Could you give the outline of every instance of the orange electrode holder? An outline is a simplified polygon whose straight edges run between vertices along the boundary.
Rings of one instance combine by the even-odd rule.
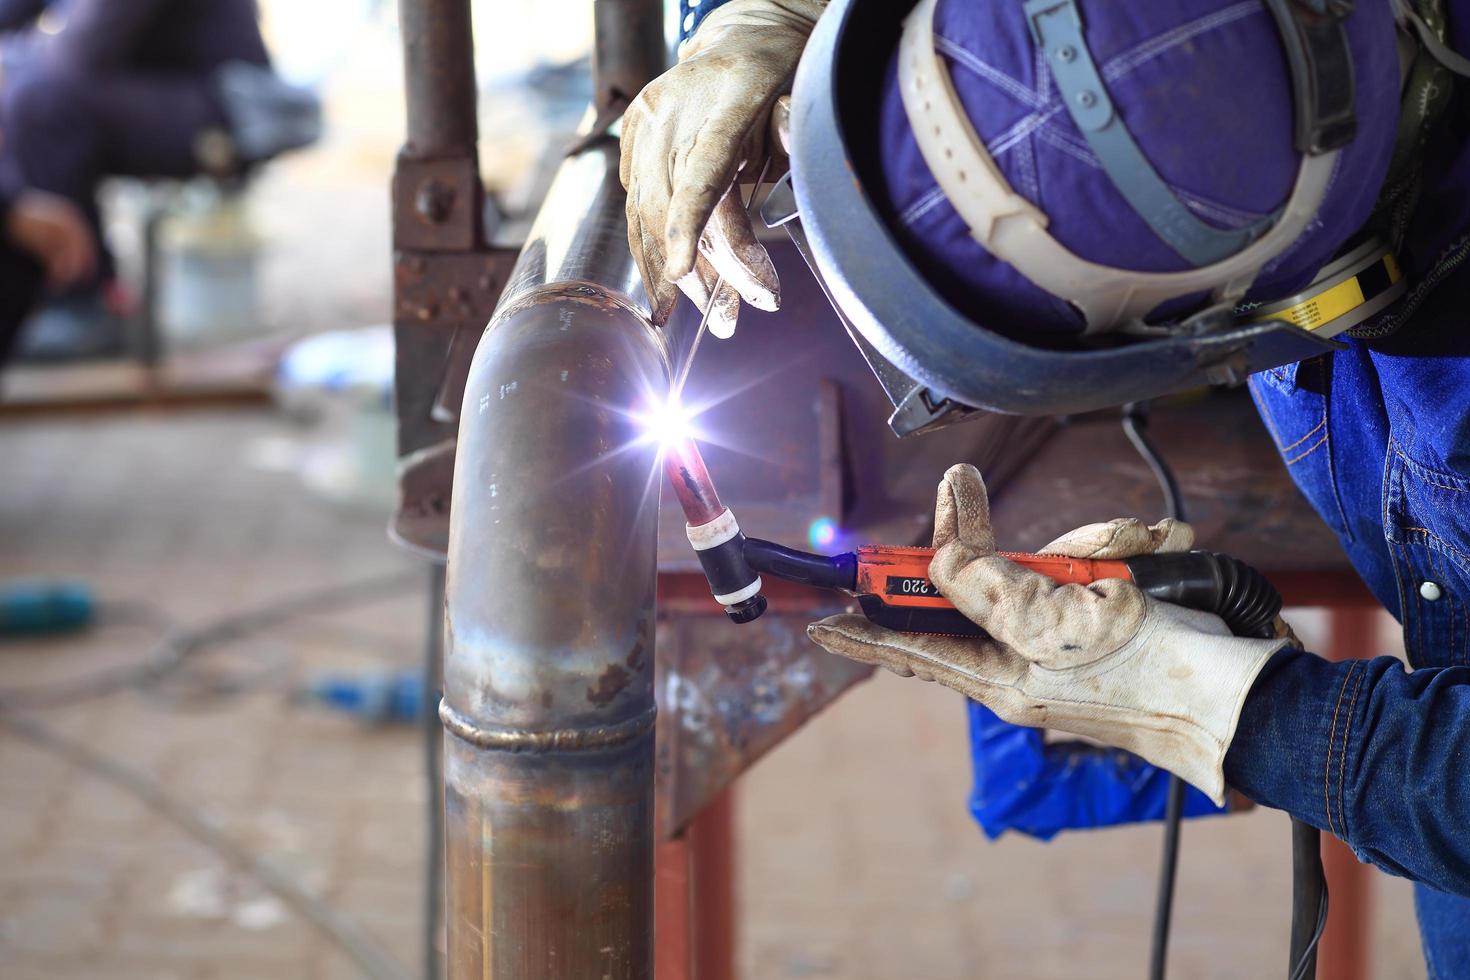
[[[933,548],[867,545],[839,555],[812,554],[744,535],[730,510],[721,503],[695,441],[686,435],[664,445],[664,467],[686,518],[686,531],[714,595],[734,623],[745,623],[759,617],[768,606],[761,590],[763,575],[794,583],[853,595],[867,619],[885,627],[908,632],[980,636],[983,630],[946,600],[928,577]],[[1281,597],[1256,570],[1229,556],[1200,551],[1143,555],[1121,560],[1100,560],[1001,552],[1001,556],[1063,584],[1085,585],[1108,579],[1129,581],[1154,599],[1218,614],[1237,636],[1271,636]]]
[[[880,595],[888,604],[930,608],[954,608],[942,595],[929,578],[928,568],[935,552],[933,548],[884,546],[863,546],[856,549],[857,573],[854,593]],[[1060,584],[1088,584],[1101,579],[1133,580],[1129,565],[1123,561],[1094,560],[1020,553],[1001,552],[1001,556],[1047,576]]]
[[[934,554],[933,548],[886,546],[862,546],[856,549],[856,574],[853,590],[863,611],[870,620],[893,629],[910,632],[974,635],[979,631],[975,624],[957,610],[939,591],[929,577],[928,568]],[[1117,560],[1094,560],[1020,553],[999,553],[1003,557],[1048,577],[1061,584],[1087,584],[1104,579],[1135,580],[1128,562]]]

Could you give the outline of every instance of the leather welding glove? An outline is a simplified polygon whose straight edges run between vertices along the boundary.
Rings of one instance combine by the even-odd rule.
[[[708,328],[719,338],[733,334],[741,298],[759,310],[773,311],[779,307],[779,282],[768,254],[758,240],[738,192],[737,173],[752,180],[773,148],[768,136],[774,102],[789,86],[803,48],[825,3],[814,0],[732,0],[713,11],[681,48],[678,64],[644,87],[622,118],[620,178],[628,193],[626,207],[629,243],[649,294],[654,321],[663,325],[673,310],[678,286],[709,319]]]
[[[809,637],[831,652],[948,686],[987,706],[1007,723],[1065,731],[1129,751],[1187,780],[1221,805],[1224,800],[1223,763],[1247,692],[1267,659],[1289,641],[1235,638],[1219,617],[1154,600],[1129,582],[1108,579],[1088,585],[1062,585],[996,554],[985,487],[975,467],[957,464],[946,473],[938,493],[931,578],[945,596],[989,634],[978,638],[897,633],[877,626],[858,614],[835,616],[809,626]],[[1150,527],[1136,520],[1117,520],[1071,532],[1041,550],[1081,558],[1122,558],[1155,552],[1188,550],[1194,536],[1188,525],[1168,520]]]

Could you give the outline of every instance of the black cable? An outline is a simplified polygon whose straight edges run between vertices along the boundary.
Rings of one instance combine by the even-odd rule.
[[[1170,774],[1164,819],[1164,833],[1150,948],[1149,977],[1153,980],[1162,980],[1166,975],[1167,950],[1171,926],[1186,787],[1183,780]],[[1174,474],[1146,433],[1149,405],[1145,402],[1124,405],[1122,423],[1125,434],[1155,476],[1164,498],[1166,515],[1178,521],[1185,521],[1182,495]]]
[[[1183,780],[1170,774],[1164,819],[1164,831],[1150,949],[1150,962],[1149,975],[1152,980],[1161,980],[1165,977],[1168,945],[1171,928],[1179,851],[1186,786]]]
[[[430,566],[425,648],[424,697],[422,728],[428,796],[425,898],[423,913],[423,950],[424,980],[438,980],[441,974],[438,946],[444,877],[442,756],[443,734],[438,711],[442,685],[445,566],[435,563]]]
[[[234,613],[197,627],[168,629],[142,661],[94,672],[75,679],[27,687],[0,689],[0,711],[54,708],[111,695],[121,691],[154,685],[197,655],[304,615],[333,611],[370,603],[402,592],[419,577],[398,572],[303,593],[239,613]]]
[[[1292,822],[1293,880],[1292,921],[1289,961],[1289,980],[1308,980],[1316,976],[1316,952],[1327,923],[1328,893],[1320,852],[1320,830],[1293,817]],[[1185,783],[1171,774],[1165,814],[1165,830],[1153,929],[1149,974],[1152,980],[1163,980],[1174,898]],[[1167,516],[1185,521],[1181,492],[1174,474],[1147,435],[1148,403],[1131,403],[1123,407],[1123,427],[1127,437],[1155,475],[1165,499]]]
[[[1320,830],[1306,822],[1292,818],[1293,911],[1289,959],[1289,980],[1309,980],[1316,975],[1317,949],[1326,926],[1328,911],[1328,894],[1321,854]]]
[[[1164,500],[1166,516],[1182,522],[1187,520],[1180,487],[1174,474],[1146,432],[1149,415],[1149,403],[1130,403],[1124,406],[1122,423],[1125,434],[1158,481]]]

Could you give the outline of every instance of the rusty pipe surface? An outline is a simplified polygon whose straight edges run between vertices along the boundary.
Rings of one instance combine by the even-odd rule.
[[[668,364],[662,341],[650,323],[625,238],[616,144],[607,140],[567,161],[553,184],[506,292],[474,355],[461,414],[449,538],[444,699],[449,971],[450,978],[648,978],[652,975],[654,622],[659,475],[656,446],[645,440],[629,413],[667,388]]]
[[[407,119],[407,154],[417,158],[451,157],[474,151],[477,137],[476,92],[470,0],[400,0],[400,26],[404,54]]]

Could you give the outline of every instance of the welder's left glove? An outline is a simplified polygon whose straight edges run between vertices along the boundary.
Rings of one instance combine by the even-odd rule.
[[[1222,805],[1224,800],[1223,763],[1247,692],[1266,660],[1289,641],[1235,638],[1218,616],[1159,602],[1126,581],[1108,579],[1085,586],[1060,584],[996,554],[987,496],[980,474],[973,466],[958,465],[947,471],[938,492],[931,577],[945,597],[989,634],[981,638],[907,634],[887,630],[858,615],[835,616],[809,626],[809,637],[833,653],[946,685],[985,705],[1009,723],[1060,730],[1128,750],[1190,782]],[[1122,558],[1155,552],[1188,550],[1194,535],[1187,525],[1167,520],[1151,527],[1134,520],[1120,520],[1072,531],[1041,551],[1081,558]]]
[[[729,336],[734,330],[741,299],[758,309],[772,311],[779,307],[779,281],[769,256],[758,240],[735,186],[737,174],[753,180],[768,156],[781,150],[770,142],[777,97],[788,91],[797,63],[827,0],[731,0],[712,11],[680,50],[679,63],[645,86],[623,117],[620,176],[627,193],[628,242],[648,291],[654,323],[663,324],[672,311],[680,289],[709,317],[709,329],[717,336]]]

